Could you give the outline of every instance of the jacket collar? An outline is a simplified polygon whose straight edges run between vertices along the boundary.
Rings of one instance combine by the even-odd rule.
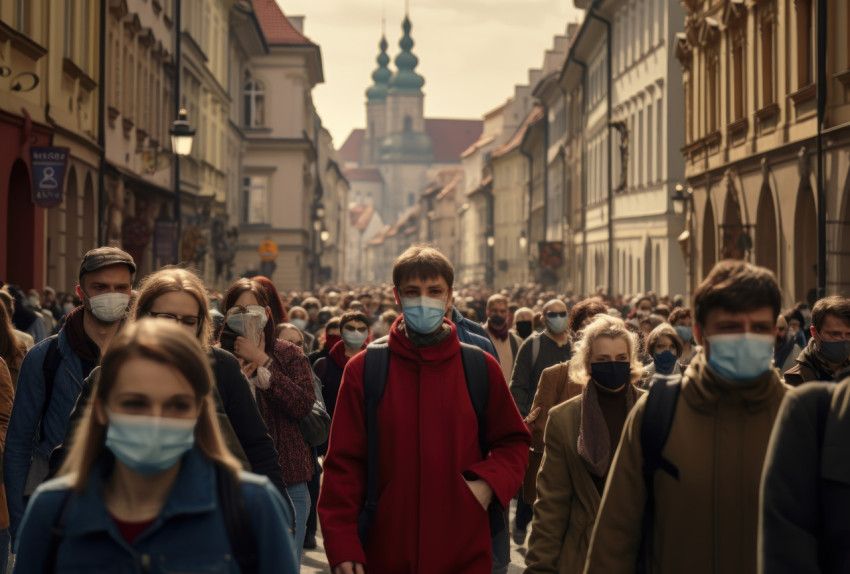
[[[420,347],[410,341],[402,330],[403,316],[399,316],[394,323],[389,335],[389,347],[392,353],[406,359],[420,363],[433,363],[438,364],[447,361],[460,351],[460,345],[455,324],[444,318],[443,325],[448,325],[451,330],[449,335],[441,341],[433,345]]]
[[[340,370],[343,370],[350,358],[346,354],[346,350],[343,341],[338,341],[331,349],[328,354],[328,358],[333,361]]]
[[[691,407],[700,412],[713,413],[720,402],[736,402],[742,404],[748,412],[755,412],[769,408],[777,394],[782,394],[784,386],[775,370],[771,368],[755,379],[748,381],[731,381],[717,374],[709,364],[704,354],[700,354],[695,357],[685,373],[682,384],[682,394]]]
[[[215,509],[217,494],[213,463],[205,459],[197,448],[192,448],[181,460],[181,468],[176,481],[152,528],[157,528],[165,521],[174,516],[209,512]],[[95,464],[90,475],[85,492],[69,507],[66,531],[68,537],[85,535],[90,533],[106,531],[114,538],[120,541],[124,541],[106,508],[103,499],[104,483],[115,463],[112,454],[104,454]]]

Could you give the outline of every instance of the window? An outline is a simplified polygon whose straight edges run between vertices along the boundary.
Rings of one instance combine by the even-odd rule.
[[[29,9],[30,0],[17,0],[17,10],[15,24],[18,31],[28,35],[30,31],[29,28],[29,22],[30,18]]]
[[[774,46],[775,14],[773,5],[763,7],[760,24],[761,34],[762,93],[761,102],[763,108],[774,103],[773,54]]]
[[[810,0],[795,0],[797,20],[797,44],[798,55],[797,59],[798,73],[798,88],[802,88],[813,83],[813,73],[815,52],[814,47],[813,13],[814,3]]]
[[[647,166],[647,182],[651,183],[656,180],[655,175],[653,172],[654,164],[654,158],[657,151],[653,146],[653,131],[654,127],[653,118],[653,106],[651,102],[647,107],[646,116],[647,129],[646,132]]]
[[[74,32],[76,28],[73,21],[73,17],[72,0],[65,0],[64,5],[65,9],[64,18],[64,32],[65,36],[64,41],[64,46],[63,57],[69,59],[73,59]]]
[[[719,105],[720,101],[719,94],[719,60],[717,46],[709,47],[706,53],[707,61],[707,119],[708,135],[718,130],[719,122]]]
[[[666,150],[665,145],[666,139],[664,129],[664,120],[665,114],[663,104],[663,95],[657,102],[655,115],[657,123],[657,140],[655,152],[656,162],[656,181],[663,181],[667,178],[664,172],[664,163]]]
[[[82,52],[80,64],[81,68],[87,71],[90,69],[91,64],[89,60],[90,56],[90,46],[91,42],[87,40],[91,37],[90,29],[92,15],[90,3],[90,0],[81,0],[82,10],[82,38],[86,39],[82,42]]]
[[[261,127],[265,124],[264,115],[264,109],[265,97],[263,84],[259,81],[251,77],[250,73],[246,73],[246,81],[244,85],[244,122],[246,127]]]
[[[638,160],[638,175],[636,183],[643,187],[646,181],[645,177],[646,173],[646,145],[644,145],[645,126],[644,121],[645,121],[644,110],[640,110],[638,114],[638,131],[636,139],[639,157]]]
[[[732,43],[732,51],[733,79],[732,94],[734,119],[737,120],[744,118],[744,88],[743,83],[745,75],[744,68],[745,64],[744,47],[744,30],[737,28],[730,30]]]
[[[264,176],[251,176],[243,178],[242,196],[241,215],[243,224],[267,224],[268,202],[268,178]]]

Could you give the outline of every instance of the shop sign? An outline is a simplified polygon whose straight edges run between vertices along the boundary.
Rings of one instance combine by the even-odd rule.
[[[64,181],[69,159],[69,147],[32,147],[31,152],[31,160],[33,180],[32,201],[42,208],[51,208],[59,206],[63,200]]]

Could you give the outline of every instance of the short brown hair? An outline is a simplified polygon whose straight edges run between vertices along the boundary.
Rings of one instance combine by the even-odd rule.
[[[346,324],[350,322],[359,321],[363,323],[369,328],[369,323],[368,319],[365,314],[357,311],[346,311],[339,319],[339,325],[340,332]]]
[[[677,357],[682,356],[683,346],[683,342],[673,327],[667,323],[662,323],[653,329],[646,338],[645,345],[646,351],[650,356],[654,355],[654,348],[661,337],[665,336],[670,338],[676,350]]]
[[[569,320],[569,330],[573,333],[577,333],[581,328],[585,320],[599,314],[603,314],[607,313],[607,306],[600,300],[596,298],[591,298],[582,301],[574,305],[570,313]]]
[[[692,319],[692,312],[690,307],[677,307],[670,313],[668,317],[668,321],[671,325],[675,325],[676,322],[687,319]]]
[[[732,312],[742,312],[767,307],[772,308],[774,321],[780,313],[782,297],[774,273],[766,268],[737,260],[725,260],[717,263],[695,292],[693,305],[696,323],[704,327],[709,311],[719,308]]]
[[[436,248],[427,244],[418,244],[410,247],[406,250],[396,259],[393,267],[392,276],[393,283],[396,288],[400,287],[402,281],[410,279],[431,279],[439,277],[444,278],[449,288],[452,288],[454,280],[454,269],[449,260]]]
[[[827,316],[831,315],[850,325],[850,299],[838,295],[834,295],[818,300],[815,304],[812,310],[812,324],[819,333]]]
[[[494,294],[489,297],[486,306],[486,310],[490,310],[493,304],[502,303],[508,306],[508,302],[507,298],[503,295],[499,294]]]

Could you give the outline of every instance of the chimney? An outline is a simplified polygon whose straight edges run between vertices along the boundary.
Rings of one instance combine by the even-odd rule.
[[[298,32],[303,35],[304,33],[304,22],[305,16],[286,16],[289,21]]]

